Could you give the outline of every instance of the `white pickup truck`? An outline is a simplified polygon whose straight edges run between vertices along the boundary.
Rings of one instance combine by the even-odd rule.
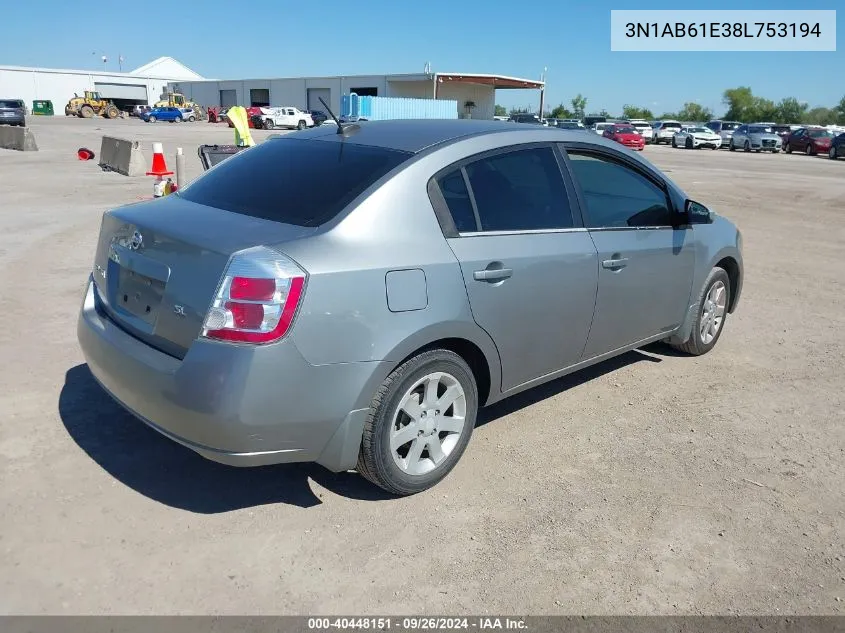
[[[262,120],[265,129],[283,128],[303,130],[307,127],[314,127],[314,121],[309,113],[301,111],[294,107],[271,107],[269,108],[261,108]]]

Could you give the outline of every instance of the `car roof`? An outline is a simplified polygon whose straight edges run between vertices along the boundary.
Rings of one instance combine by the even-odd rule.
[[[474,137],[494,135],[502,137],[502,145],[537,142],[551,142],[577,141],[616,148],[617,144],[583,129],[565,129],[554,126],[503,126],[499,120],[477,120],[415,119],[409,120],[368,121],[359,123],[359,131],[346,137],[338,134],[336,125],[325,125],[285,135],[278,136],[283,139],[307,139],[331,142],[344,142],[348,144],[378,147],[417,154],[431,148]]]

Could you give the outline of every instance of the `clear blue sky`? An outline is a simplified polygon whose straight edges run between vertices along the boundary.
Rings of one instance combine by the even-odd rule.
[[[813,106],[834,106],[845,93],[845,29],[838,23],[838,52],[684,53],[610,52],[610,9],[839,9],[838,22],[845,22],[845,4],[840,0],[817,1],[749,0],[739,5],[721,0],[702,2],[652,0],[645,2],[599,0],[547,3],[506,0],[459,0],[334,2],[256,3],[247,0],[169,3],[126,2],[108,5],[50,0],[36,4],[14,1],[4,4],[3,21],[6,26],[0,47],[0,64],[70,68],[102,68],[101,55],[109,57],[108,68],[116,70],[119,53],[125,57],[124,70],[132,69],[162,55],[172,56],[209,78],[240,78],[421,72],[427,60],[435,71],[493,73],[538,79],[547,66],[547,104],[567,103],[579,91],[588,99],[587,110],[618,112],[625,103],[648,107],[656,113],[678,110],[685,101],[696,101],[722,114],[721,96],[723,89],[748,84],[754,93],[774,100],[793,95]],[[538,105],[536,91],[499,91],[497,102],[507,106]],[[239,16],[226,6],[242,6]],[[269,7],[274,7],[278,15],[270,17]]]

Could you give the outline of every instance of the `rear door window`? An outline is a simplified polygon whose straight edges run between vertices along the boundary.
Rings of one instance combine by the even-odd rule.
[[[552,147],[536,147],[493,155],[468,164],[465,168],[475,201],[482,231],[508,231],[541,230],[571,228],[575,225],[561,171]]]
[[[361,193],[390,171],[412,157],[411,153],[341,142],[279,138],[266,141],[220,163],[177,194],[189,201],[252,217],[301,226],[317,227],[334,218]]]

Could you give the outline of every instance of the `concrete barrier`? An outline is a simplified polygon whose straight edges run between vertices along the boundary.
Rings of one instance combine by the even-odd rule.
[[[108,136],[103,136],[99,158],[99,166],[105,170],[117,172],[123,175],[132,177],[144,175],[147,169],[147,165],[138,141],[134,141]]]
[[[0,148],[23,151],[38,151],[35,137],[30,128],[26,127],[15,127],[4,125],[0,125]]]

